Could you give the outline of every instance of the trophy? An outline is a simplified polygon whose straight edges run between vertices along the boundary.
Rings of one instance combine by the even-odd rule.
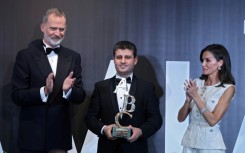
[[[124,99],[123,106],[122,110],[118,113],[116,114],[115,119],[116,127],[113,127],[112,132],[112,136],[115,138],[122,138],[129,139],[127,138],[131,137],[131,129],[125,126],[123,126],[119,123],[119,119],[121,116],[121,119],[123,115],[127,115],[131,118],[132,118],[132,114],[129,114],[135,110],[135,101],[136,101],[134,96],[128,94],[127,85],[126,86],[126,92],[124,94]],[[126,80],[124,79],[122,79],[119,83],[119,84],[114,92],[115,93],[118,91],[116,90],[122,86],[120,85],[126,84]],[[129,110],[128,107],[130,106],[131,106]]]

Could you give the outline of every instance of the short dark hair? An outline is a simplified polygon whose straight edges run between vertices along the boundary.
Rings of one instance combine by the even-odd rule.
[[[133,43],[129,41],[121,41],[117,42],[114,46],[113,51],[113,55],[115,58],[115,54],[116,50],[121,49],[128,49],[133,51],[134,58],[137,57],[137,49],[134,43]]]
[[[228,51],[223,45],[219,44],[212,44],[207,46],[203,49],[202,50],[200,54],[200,61],[203,62],[203,61],[202,57],[204,52],[208,51],[208,52],[212,53],[217,61],[223,60],[223,65],[222,65],[220,70],[219,71],[219,79],[221,83],[217,86],[223,86],[224,83],[227,83],[235,85],[235,80],[231,72],[231,62],[230,57]],[[202,77],[201,75],[200,79],[205,80],[207,79],[207,75],[202,74]]]

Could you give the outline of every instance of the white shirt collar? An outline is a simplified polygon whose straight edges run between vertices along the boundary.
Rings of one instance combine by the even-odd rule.
[[[130,75],[125,78],[130,77],[132,81],[133,73],[130,74]],[[122,77],[117,74],[116,73],[116,78],[121,78],[119,79],[124,78]]]

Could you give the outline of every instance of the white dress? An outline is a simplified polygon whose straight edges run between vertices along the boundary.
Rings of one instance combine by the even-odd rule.
[[[191,104],[192,110],[189,115],[190,115],[190,124],[187,129],[183,137],[181,145],[188,148],[201,149],[215,149],[224,150],[226,149],[221,132],[220,131],[220,122],[218,122],[215,126],[211,127],[204,118],[197,107],[194,101],[191,101]],[[205,86],[204,84],[204,80],[199,79],[199,78],[195,80],[199,89],[198,88],[198,92],[207,109],[212,112],[217,104],[221,96],[222,96],[226,89],[234,85],[230,84],[224,84],[224,87],[215,87],[221,83],[217,83],[216,85],[210,86]]]

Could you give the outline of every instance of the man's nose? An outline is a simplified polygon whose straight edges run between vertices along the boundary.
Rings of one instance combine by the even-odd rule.
[[[57,29],[54,34],[57,36],[61,36],[61,33],[59,29]]]
[[[121,63],[125,63],[125,61],[126,61],[124,57],[121,59]]]

